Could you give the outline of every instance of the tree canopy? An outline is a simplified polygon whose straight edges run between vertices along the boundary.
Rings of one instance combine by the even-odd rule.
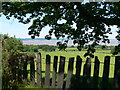
[[[52,3],[48,2],[20,2],[22,3],[14,2],[5,3],[2,3],[2,13],[7,17],[5,18],[9,19],[12,17],[13,17],[19,20],[20,23],[27,24],[32,21],[33,22],[32,25],[28,28],[29,32],[29,35],[31,35],[31,38],[35,38],[37,36],[39,37],[41,30],[46,26],[48,26],[52,28],[49,30],[49,34],[45,36],[46,39],[50,40],[53,33],[55,35],[57,39],[67,37],[68,39],[61,43],[61,42],[56,43],[60,46],[65,47],[66,47],[67,43],[69,39],[72,39],[74,44],[78,44],[77,48],[80,50],[84,47],[83,46],[91,41],[93,42],[91,43],[93,44],[89,45],[87,52],[88,51],[87,55],[93,55],[91,54],[95,52],[94,46],[96,45],[102,40],[103,43],[107,42],[109,43],[108,35],[106,34],[111,34],[111,27],[109,26],[116,25],[119,29],[120,25],[120,2],[115,3],[115,2],[91,2],[87,3],[75,2],[63,2],[65,3],[57,2]],[[119,42],[120,40],[120,28],[117,32],[118,34],[116,37]],[[74,25],[77,27],[76,28],[72,26]],[[105,27],[107,26],[108,28]]]

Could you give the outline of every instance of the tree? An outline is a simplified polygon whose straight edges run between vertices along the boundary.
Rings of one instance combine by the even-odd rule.
[[[106,45],[102,45],[101,48],[102,49],[106,49],[108,47]]]
[[[111,51],[112,54],[115,55],[119,54],[120,52],[120,43],[119,45],[114,47]]]
[[[41,2],[37,3],[33,2],[23,2],[19,3],[15,2],[10,2],[8,3],[2,3],[2,13],[7,17],[5,18],[9,19],[12,17],[17,18],[21,23],[26,24],[32,21],[33,21],[33,24],[28,28],[29,32],[29,35],[31,35],[31,38],[35,38],[35,37],[40,35],[40,31],[46,26],[50,26],[51,28],[49,31],[49,35],[46,35],[46,39],[50,40],[53,33],[56,37],[58,39],[62,37],[63,38],[67,37],[68,39],[67,41],[66,39],[63,43],[59,43],[60,48],[65,48],[68,41],[69,39],[73,39],[73,43],[76,44],[78,44],[77,48],[79,49],[77,50],[81,50],[85,44],[90,42],[90,41],[94,42],[90,45],[89,44],[88,51],[89,52],[87,55],[91,55],[90,53],[94,53],[95,50],[93,50],[96,44],[97,45],[101,39],[103,43],[108,42],[109,44],[109,40],[107,34],[111,34],[111,30],[110,26],[115,25],[117,25],[117,27],[120,27],[120,2],[115,3],[115,2],[107,2],[86,3],[82,3],[74,2],[76,3],[71,2],[57,3],[59,2],[54,3],[46,2]],[[116,39],[120,41],[120,29],[116,32],[118,32],[118,36],[117,34]],[[71,25],[76,24],[76,28],[71,27],[73,26]],[[108,27],[106,30],[106,26]]]

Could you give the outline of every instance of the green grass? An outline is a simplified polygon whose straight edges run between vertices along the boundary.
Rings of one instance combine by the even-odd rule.
[[[80,74],[82,78],[83,73],[83,69],[86,59],[84,56],[84,53],[85,55],[86,51],[61,51],[47,52],[40,50],[38,51],[41,53],[42,59],[42,80],[43,78],[42,82],[43,81],[42,83],[44,83],[45,73],[46,63],[45,65],[46,61],[46,56],[48,53],[51,57],[50,72],[51,70],[50,77],[51,79],[52,77],[53,64],[54,56],[58,56],[58,62],[60,61],[60,56],[62,56],[66,57],[65,68],[64,72],[65,74],[66,75],[67,75],[68,67],[68,62],[70,57],[74,57],[74,68],[73,72],[74,76],[76,72],[76,67],[75,69],[76,63],[76,56],[79,55],[82,59],[83,62],[82,63],[81,73]],[[102,50],[100,49],[96,51],[94,55],[97,56],[98,56],[99,59],[101,63],[100,63],[99,78],[99,83],[101,84],[103,74],[104,62],[104,58],[105,56],[109,56],[111,57],[110,60],[110,65],[109,78],[109,82],[111,87],[112,85],[112,81],[114,76],[115,56],[112,56],[111,52],[110,54],[111,50]],[[94,63],[92,63],[91,66],[91,78],[92,78],[94,71]],[[30,64],[28,64],[27,69],[28,70],[30,70]],[[28,79],[30,82],[30,72],[28,75]],[[59,67],[59,63],[58,64],[57,71],[58,73]],[[28,85],[25,87],[28,88],[32,86]],[[93,57],[92,62],[94,62],[94,58]],[[35,69],[36,71],[36,62],[35,64]],[[35,76],[36,79],[36,76],[37,75],[35,71]],[[35,78],[35,80],[37,83],[37,81]],[[72,50],[74,50],[73,47]],[[37,86],[36,87],[37,89]]]
[[[58,63],[60,61],[60,56],[62,56],[66,57],[65,69],[65,73],[67,73],[68,69],[68,62],[70,57],[74,57],[74,67],[73,74],[77,73],[76,72],[75,65],[76,67],[76,56],[78,55],[84,60],[82,61],[86,61],[86,57],[85,59],[84,54],[86,51],[66,51],[68,52],[64,51],[59,51],[51,52],[39,51],[42,55],[41,54],[42,58],[42,71],[45,71],[45,66],[46,56],[48,53],[51,57],[51,68],[50,69],[52,72],[53,68],[53,62],[54,56],[58,56]],[[112,50],[97,50],[95,54],[96,57],[97,55],[101,63],[100,64],[99,77],[102,77],[103,73],[104,63],[104,57],[107,56],[111,56],[110,62],[110,65],[109,78],[113,78],[114,76],[114,71],[115,57],[112,56],[112,54],[110,54],[110,51]],[[91,76],[93,76],[94,70],[94,63],[92,63],[91,66]],[[82,62],[81,75],[83,75],[83,69],[85,62]],[[28,65],[28,71],[30,69],[30,65]],[[92,62],[94,62],[94,58],[93,57]],[[58,64],[58,68],[57,68],[59,71],[59,64]],[[43,74],[43,78],[45,76],[44,72]],[[35,64],[35,68],[36,70],[36,66]]]

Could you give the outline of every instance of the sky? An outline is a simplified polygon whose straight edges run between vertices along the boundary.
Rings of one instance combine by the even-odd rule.
[[[5,34],[7,34],[12,37],[15,35],[16,38],[31,38],[30,34],[29,36],[28,33],[29,32],[28,28],[32,23],[31,22],[28,24],[23,24],[18,22],[18,20],[13,18],[9,20],[6,19],[5,16],[2,16],[0,19],[0,33]],[[47,33],[48,35],[48,32],[50,28],[50,26],[49,28],[48,26],[44,28],[41,32],[40,37],[35,37],[38,38],[44,38]],[[115,39],[115,37],[117,34],[116,30],[117,32],[117,27],[116,26],[112,26],[112,33],[114,34],[110,35],[109,34],[109,39]],[[54,34],[52,37],[53,38],[55,38]]]
[[[30,34],[29,36],[28,33],[29,32],[28,27],[33,23],[25,24],[19,23],[18,20],[13,18],[9,20],[6,19],[5,16],[2,16],[0,19],[0,26],[1,28],[0,33],[4,34],[8,34],[8,35],[13,37],[15,34],[16,38],[31,38]],[[49,28],[50,29],[47,25],[47,27],[43,29],[40,35],[40,38],[44,38],[44,37],[48,32]],[[53,37],[54,39],[54,36]]]

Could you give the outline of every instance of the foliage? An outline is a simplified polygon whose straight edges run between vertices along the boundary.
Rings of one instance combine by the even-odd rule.
[[[9,89],[16,89],[18,85],[18,84],[15,78],[14,77],[13,72],[15,72],[14,70],[15,66],[14,68],[16,61],[17,63],[17,56],[18,54],[22,49],[23,48],[22,43],[19,39],[18,41],[15,37],[10,37],[7,35],[2,35],[2,65],[3,69],[2,80],[3,80],[2,82],[2,86],[3,90],[6,89],[4,90]]]
[[[26,52],[37,52],[38,50],[38,46],[36,45],[24,45],[23,48],[23,50],[21,51]]]
[[[46,45],[24,45],[23,48],[23,50],[21,51],[26,52],[38,52],[39,48],[40,49],[44,51],[56,51],[54,50],[58,47],[54,46]]]
[[[119,45],[114,47],[111,51],[112,54],[115,55],[119,54],[120,52],[120,43]]]
[[[85,44],[90,42],[90,41],[94,42],[88,47],[88,51],[87,55],[94,53],[94,48],[100,41],[100,40],[105,43],[106,42],[110,42],[107,34],[111,34],[111,27],[109,26],[116,25],[118,26],[116,27],[120,27],[120,2],[117,3],[113,2],[100,2],[92,3],[94,2],[88,3],[69,2],[59,3],[57,2],[53,3],[47,2],[45,3],[41,2],[37,3],[33,2],[24,2],[20,3],[14,2],[11,2],[7,3],[2,3],[2,13],[7,17],[5,18],[9,19],[12,17],[13,17],[19,20],[20,23],[26,24],[32,21],[33,21],[33,24],[28,28],[29,32],[29,35],[31,35],[31,38],[35,38],[35,36],[39,36],[42,29],[43,28],[47,26],[49,26],[52,28],[49,30],[49,34],[45,36],[46,39],[50,40],[53,33],[55,35],[57,39],[67,37],[68,39],[67,41],[66,39],[63,43],[59,43],[60,50],[62,48],[66,48],[66,46],[69,39],[73,39],[73,43],[76,44],[78,44],[78,50],[81,50]],[[120,29],[117,31],[118,35],[116,36],[117,40],[120,40]],[[76,27],[75,29],[73,26],[74,24]],[[107,26],[108,28],[105,27]]]

